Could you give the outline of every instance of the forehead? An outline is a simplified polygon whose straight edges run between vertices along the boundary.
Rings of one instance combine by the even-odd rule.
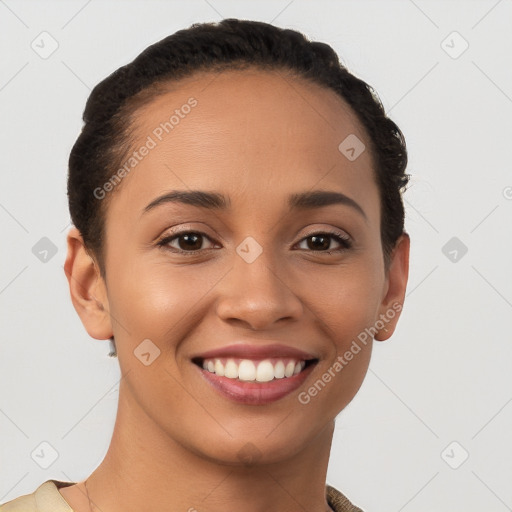
[[[359,195],[365,190],[374,202],[378,197],[373,177],[373,166],[367,133],[348,104],[333,91],[281,71],[264,71],[250,68],[245,70],[198,73],[171,85],[135,112],[132,151],[145,145],[151,147],[122,184],[127,188],[126,200],[149,200],[168,189],[195,189],[231,191],[249,200],[257,196],[270,200],[286,191],[333,187],[347,194]],[[339,147],[346,139],[367,147],[355,160],[350,161]]]
[[[346,101],[332,90],[298,77],[282,70],[263,70],[250,68],[241,70],[230,70],[219,72],[200,72],[172,84],[159,86],[159,94],[137,111],[134,127],[140,137],[152,132],[163,123],[171,120],[173,137],[188,132],[187,125],[200,120],[193,126],[198,138],[205,136],[211,141],[216,134],[233,136],[238,140],[244,134],[251,134],[255,139],[247,141],[246,148],[258,149],[258,143],[277,144],[276,133],[287,139],[289,146],[295,140],[300,147],[318,145],[318,137],[324,138],[326,145],[350,134],[356,134],[361,139],[366,138],[365,130]],[[197,105],[192,109],[187,107],[191,100]],[[188,123],[181,122],[188,118]],[[219,137],[215,142],[221,142]]]

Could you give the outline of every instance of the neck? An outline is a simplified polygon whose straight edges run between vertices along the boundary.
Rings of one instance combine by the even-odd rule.
[[[208,459],[181,445],[166,434],[139,409],[120,397],[118,411],[111,444],[103,461],[87,480],[87,487],[94,507],[93,512],[100,510],[111,512],[129,512],[137,510],[171,510],[221,512],[228,510],[243,510],[247,512],[291,511],[304,510],[322,512],[329,510],[325,494],[326,473],[334,428],[334,420],[326,425],[308,445],[287,459],[269,464],[234,465]]]

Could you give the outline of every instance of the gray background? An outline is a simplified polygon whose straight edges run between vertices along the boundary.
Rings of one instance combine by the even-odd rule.
[[[388,111],[406,135],[410,158],[411,185],[405,196],[408,231],[412,240],[410,279],[404,310],[394,337],[383,343],[376,343],[370,369],[360,393],[338,418],[327,480],[367,511],[512,511],[512,270],[511,222],[512,218],[512,0],[416,1],[229,1],[225,0],[169,1],[0,1],[1,72],[0,79],[1,130],[0,213],[1,236],[0,295],[2,330],[0,366],[0,503],[32,491],[46,479],[83,480],[104,458],[112,433],[120,374],[117,360],[108,358],[108,341],[90,340],[71,304],[63,268],[69,224],[66,193],[67,155],[80,129],[83,107],[92,86],[130,60],[148,45],[192,23],[234,17],[260,20],[304,31],[310,38],[331,43],[350,70],[374,86]]]

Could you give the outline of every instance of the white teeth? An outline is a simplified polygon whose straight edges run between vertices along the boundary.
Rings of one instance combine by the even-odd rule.
[[[224,376],[228,378],[235,379],[239,378],[238,377],[238,365],[231,359],[229,359],[226,364],[224,372]]]
[[[284,378],[285,376],[285,366],[283,361],[278,361],[274,367],[274,378],[279,379]]]
[[[202,364],[203,369],[220,376],[232,379],[238,379],[242,381],[265,382],[269,382],[275,379],[289,378],[301,372],[305,367],[305,361],[289,360],[275,360],[274,361],[268,359],[257,362],[247,359],[241,359],[238,364],[234,359],[223,360],[219,359],[205,359]]]
[[[216,361],[215,359],[215,363],[214,370],[215,368],[215,373],[220,376],[224,376],[224,371],[225,373],[224,367],[221,361],[217,359]]]
[[[304,369],[305,365],[305,361],[299,361],[301,362],[297,362],[294,368],[293,376],[299,373]]]
[[[250,381],[255,380],[256,376],[256,367],[252,360],[242,360],[239,365],[238,371],[239,375],[238,376],[239,380]]]
[[[266,382],[270,381],[274,379],[274,367],[270,361],[263,361],[258,364],[256,375],[256,381],[261,382]]]
[[[285,370],[285,377],[290,377],[293,375],[295,367],[295,363],[292,361],[291,361],[286,365]]]

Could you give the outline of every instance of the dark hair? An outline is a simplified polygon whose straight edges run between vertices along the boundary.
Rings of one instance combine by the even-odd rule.
[[[104,253],[104,222],[108,199],[99,200],[94,191],[105,184],[122,164],[132,145],[134,112],[157,95],[165,91],[165,85],[200,71],[216,71],[253,68],[283,71],[333,90],[349,104],[369,135],[370,152],[373,158],[375,175],[381,198],[381,237],[385,264],[387,269],[392,251],[404,228],[404,209],[401,194],[408,184],[406,144],[402,133],[395,123],[387,117],[379,97],[370,85],[353,75],[343,66],[334,50],[326,43],[309,41],[302,33],[289,29],[284,29],[262,22],[233,19],[225,19],[216,23],[198,23],[177,32],[148,47],[130,63],[119,68],[96,86],[88,97],[83,116],[84,126],[71,151],[69,161],[68,194],[71,220],[81,233],[86,247],[96,257],[101,273],[105,276]]]

